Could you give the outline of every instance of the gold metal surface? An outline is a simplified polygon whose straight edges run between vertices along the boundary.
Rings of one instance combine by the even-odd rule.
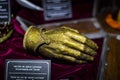
[[[0,25],[0,43],[3,43],[5,41],[12,35],[13,31],[13,30],[11,25],[7,23],[4,23],[4,25]]]
[[[42,55],[52,59],[56,59],[63,60],[67,61],[81,64],[82,63],[86,63],[88,61],[93,61],[94,59],[95,54],[96,56],[96,51],[98,48],[97,44],[95,43],[91,40],[85,36],[81,34],[75,29],[74,29],[67,27],[63,26],[58,28],[48,30],[46,31],[40,29],[42,28],[33,27],[31,26],[26,32],[24,38],[23,44],[24,48],[30,51],[38,52],[38,53],[42,54]]]
[[[13,30],[10,30],[8,33],[3,35],[4,36],[0,38],[0,43],[4,42],[6,40],[10,37],[13,32]]]
[[[35,26],[30,26],[28,30],[26,31],[23,42],[23,46],[24,48],[30,50],[28,51],[32,51],[35,52],[38,46],[43,44],[46,43],[44,38],[42,36],[42,31],[43,29],[42,28],[40,29],[33,27]]]

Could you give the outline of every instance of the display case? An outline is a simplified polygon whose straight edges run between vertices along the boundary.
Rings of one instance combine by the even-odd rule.
[[[120,33],[119,26],[115,28],[116,27],[111,27],[115,25],[115,24],[111,25],[110,26],[106,20],[108,15],[110,14],[112,15],[111,20],[112,20],[116,23],[119,23],[119,21],[117,19],[119,10],[120,6],[119,8],[120,1],[118,0],[109,0],[111,1],[106,0],[106,2],[105,4],[103,0],[99,0],[99,5],[102,4],[104,4],[104,6],[99,8],[98,11],[99,12],[98,19],[101,25],[101,26],[106,33],[107,33],[108,37],[108,41],[109,51],[107,53],[106,59],[107,63],[107,67],[105,68],[103,76],[103,80],[108,80],[108,79],[110,80],[115,79],[113,80],[118,80],[119,78],[120,73],[119,70],[119,65],[118,63],[119,59],[118,55],[119,57],[119,52],[120,52],[118,48],[120,43],[119,44],[120,40]],[[117,24],[118,25],[120,24]]]
[[[100,4],[98,7],[98,0],[69,0],[71,1],[67,0],[28,0],[35,4],[41,7],[42,7],[43,10],[39,11],[39,10],[32,9],[19,4],[19,1],[15,0],[13,1],[11,0],[11,4],[12,8],[11,9],[14,16],[11,21],[14,31],[13,35],[5,42],[1,44],[0,45],[1,49],[0,50],[0,80],[4,80],[5,70],[5,61],[8,59],[16,60],[17,59],[23,59],[41,60],[45,59],[41,56],[35,56],[28,53],[23,47],[23,39],[25,31],[30,25],[34,25],[37,27],[42,28],[46,28],[46,30],[47,30],[60,27],[63,26],[67,26],[76,29],[82,34],[93,40],[95,42],[96,42],[99,47],[98,51],[97,49],[97,54],[94,61],[87,64],[74,65],[68,64],[59,63],[52,61],[51,64],[51,80],[103,80],[104,70],[106,68],[105,66],[107,65],[106,60],[106,55],[108,48],[108,36],[102,27],[97,17],[99,15],[99,11],[101,10]],[[61,8],[57,5],[63,6],[62,2],[66,2],[65,5],[68,4],[69,4],[67,7],[68,12],[67,16],[65,13],[57,14],[59,13],[63,11],[59,11],[64,8]],[[54,7],[54,5],[58,7],[50,9],[50,6],[47,8],[49,9],[45,10],[48,5],[52,5],[51,6]],[[56,11],[54,15],[53,14],[54,12],[54,10],[53,11],[49,11],[53,9],[58,10],[56,14]],[[45,15],[48,13],[52,15],[47,16]],[[66,7],[65,10],[62,10],[66,12]],[[46,5],[45,1],[48,3]],[[51,13],[49,12],[53,12],[53,13]]]

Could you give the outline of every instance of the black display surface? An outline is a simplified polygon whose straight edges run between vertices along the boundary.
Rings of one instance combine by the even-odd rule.
[[[11,15],[10,4],[10,0],[0,0],[0,25],[2,25],[6,22],[9,23],[11,19]]]
[[[6,74],[5,79],[8,80],[50,80],[51,63],[51,61],[49,60],[7,60],[6,65]]]

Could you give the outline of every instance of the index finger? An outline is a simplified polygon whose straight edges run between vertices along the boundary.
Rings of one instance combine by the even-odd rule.
[[[82,43],[86,44],[86,45],[95,50],[99,49],[98,48],[97,44],[93,41],[85,36],[79,33],[71,32],[67,32],[64,34],[79,42]]]

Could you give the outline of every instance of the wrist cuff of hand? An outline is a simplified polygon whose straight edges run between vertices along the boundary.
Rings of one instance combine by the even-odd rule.
[[[42,45],[47,43],[44,37],[43,38],[44,34],[43,31],[45,30],[43,28],[39,28],[32,26],[30,26],[25,33],[23,41],[23,46],[26,50],[34,52],[36,52],[37,48]]]

